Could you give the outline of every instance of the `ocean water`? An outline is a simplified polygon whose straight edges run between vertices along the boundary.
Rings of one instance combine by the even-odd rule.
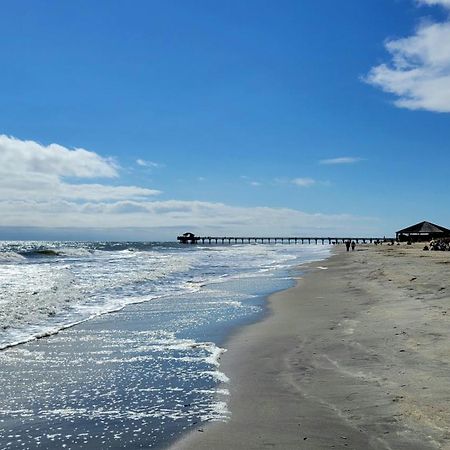
[[[235,327],[256,320],[265,310],[264,297],[269,293],[289,287],[298,265],[327,258],[330,246],[266,244],[224,245],[182,245],[174,243],[148,243],[0,242],[0,426],[0,448],[162,448],[186,430],[200,428],[210,421],[227,420],[231,413],[227,408],[228,376],[219,369],[226,338]]]

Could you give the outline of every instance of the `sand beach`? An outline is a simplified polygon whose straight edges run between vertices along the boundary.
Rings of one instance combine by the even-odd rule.
[[[355,252],[347,252],[337,249],[332,257],[321,263],[313,263],[304,268],[296,287],[273,295],[269,299],[271,314],[261,322],[244,327],[229,340],[227,353],[222,356],[221,368],[231,379],[229,386],[231,418],[225,423],[215,423],[196,430],[176,443],[171,449],[323,449],[450,449],[450,254],[446,252],[425,252],[418,243],[412,246],[358,246]]]

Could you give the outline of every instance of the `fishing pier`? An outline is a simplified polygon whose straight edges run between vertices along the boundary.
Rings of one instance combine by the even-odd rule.
[[[185,233],[177,238],[178,241],[183,244],[227,244],[238,243],[243,244],[258,243],[267,244],[276,243],[299,244],[320,244],[339,244],[344,243],[347,241],[353,241],[357,243],[366,243],[393,242],[394,239],[367,237],[247,237],[213,236],[196,236],[192,233]]]

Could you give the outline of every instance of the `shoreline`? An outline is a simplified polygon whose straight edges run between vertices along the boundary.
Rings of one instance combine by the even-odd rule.
[[[417,246],[385,246],[379,247],[359,246],[355,252],[338,251],[327,259],[299,267],[306,273],[297,280],[296,286],[268,297],[269,313],[262,321],[244,327],[232,335],[226,345],[228,350],[222,357],[221,370],[231,378],[229,408],[232,414],[229,422],[215,423],[189,433],[168,448],[172,450],[187,449],[258,449],[262,448],[301,449],[351,448],[355,449],[427,449],[450,448],[450,434],[445,430],[450,423],[450,384],[446,376],[450,367],[450,357],[444,358],[446,340],[450,335],[446,325],[445,294],[448,290],[450,264],[446,252],[424,252]],[[327,270],[317,270],[318,265],[327,266]]]
[[[268,314],[266,299],[270,292],[278,292],[294,284],[291,269],[280,269],[268,276],[262,271],[255,271],[250,264],[243,277],[238,270],[227,279],[208,283],[206,289],[193,289],[177,293],[172,297],[161,296],[151,301],[131,303],[111,314],[102,314],[39,339],[34,339],[0,351],[2,392],[0,448],[39,447],[51,449],[67,448],[166,448],[198,424],[205,426],[215,420],[222,420],[228,416],[228,392],[217,385],[226,378],[219,366],[222,343],[237,330],[262,319]],[[314,258],[315,251],[307,250],[304,258]],[[9,439],[16,437],[16,444]]]

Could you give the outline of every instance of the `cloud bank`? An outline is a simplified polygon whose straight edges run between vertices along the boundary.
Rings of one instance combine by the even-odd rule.
[[[398,98],[394,102],[396,106],[413,110],[425,110],[435,112],[450,112],[450,18],[446,21],[441,23],[429,22],[419,26],[414,35],[405,38],[389,40],[385,44],[386,50],[391,54],[391,61],[373,67],[364,80],[388,93],[394,94]],[[450,10],[450,0],[422,0],[418,3],[425,5],[440,5]]]
[[[153,198],[161,191],[137,186],[107,184],[120,180],[120,167],[112,159],[104,158],[94,152],[82,149],[71,149],[55,144],[45,146],[33,141],[25,141],[0,135],[0,236],[19,236],[14,231],[20,232],[21,239],[26,237],[26,229],[41,230],[50,230],[45,236],[50,239],[54,236],[68,236],[60,230],[72,229],[70,236],[89,236],[89,230],[96,230],[97,239],[103,229],[105,235],[130,239],[134,236],[151,239],[174,239],[177,233],[189,230],[197,233],[218,234],[246,234],[251,233],[263,235],[284,234],[344,234],[356,229],[371,235],[377,220],[341,214],[311,214],[289,208],[249,207],[232,206],[218,202],[167,200],[158,202]],[[298,178],[291,182],[305,188],[316,182],[309,178]],[[86,230],[74,235],[73,230]],[[127,230],[113,234],[111,230]]]
[[[221,203],[170,200],[166,201],[144,201],[90,202],[80,203],[64,200],[45,201],[13,200],[1,200],[0,205],[2,215],[0,226],[7,227],[25,227],[29,226],[51,228],[62,228],[66,227],[103,229],[128,228],[147,228],[150,232],[152,228],[178,230],[177,232],[192,231],[197,233],[218,234],[246,234],[250,233],[263,235],[284,234],[298,235],[305,234],[343,234],[358,230],[363,234],[371,233],[378,224],[374,218],[357,217],[346,214],[327,215],[318,213],[310,214],[289,208],[251,207],[247,208],[232,206]],[[171,231],[173,239],[176,233]]]

